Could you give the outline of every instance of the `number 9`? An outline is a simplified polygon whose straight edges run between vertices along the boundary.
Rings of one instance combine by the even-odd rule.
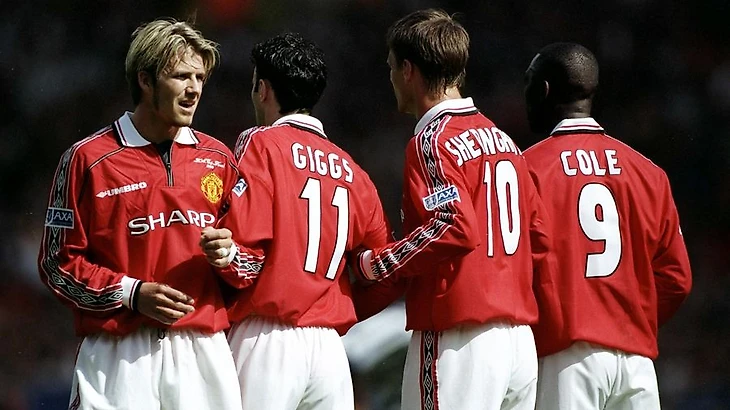
[[[597,183],[588,183],[581,189],[578,202],[578,214],[580,226],[587,238],[593,241],[601,241],[605,243],[604,252],[587,254],[585,277],[606,277],[612,275],[617,269],[621,259],[622,248],[621,233],[619,227],[619,217],[615,200],[610,190],[604,185]],[[601,206],[602,216],[601,220],[597,215],[597,206]]]

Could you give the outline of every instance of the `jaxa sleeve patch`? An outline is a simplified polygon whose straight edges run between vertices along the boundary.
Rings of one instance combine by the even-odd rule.
[[[454,201],[460,201],[460,197],[457,189],[455,185],[450,185],[422,199],[426,210],[431,211],[439,207]]]
[[[68,229],[74,229],[74,211],[70,209],[49,207],[46,213],[45,226],[50,227]]]
[[[243,178],[239,178],[238,182],[235,185],[232,190],[234,194],[236,194],[239,198],[244,193],[247,188],[247,184]]]

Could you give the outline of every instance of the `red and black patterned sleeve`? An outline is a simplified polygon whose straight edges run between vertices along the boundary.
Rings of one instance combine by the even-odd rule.
[[[38,260],[38,266],[41,280],[63,303],[73,308],[91,312],[107,312],[121,307],[129,302],[129,297],[140,282],[129,277],[123,292],[122,280],[126,275],[88,261],[88,226],[94,211],[89,202],[82,197],[83,182],[87,172],[87,167],[81,153],[87,144],[94,140],[93,136],[76,143],[62,155],[52,183]]]
[[[233,234],[235,250],[231,263],[225,268],[217,270],[220,276],[231,285],[238,288],[243,288],[251,285],[262,271],[265,260],[265,252],[273,236],[273,188],[267,162],[268,162],[264,138],[251,138],[251,133],[243,132],[239,138],[235,148],[239,155],[238,170],[240,177],[229,195],[229,211],[218,222],[217,228],[228,228]]]
[[[361,254],[360,264],[366,277],[371,280],[380,280],[397,272],[402,277],[416,275],[429,270],[420,268],[437,264],[446,259],[465,254],[475,249],[480,243],[477,226],[476,213],[473,207],[469,189],[456,161],[440,143],[439,139],[451,117],[447,116],[429,124],[421,133],[410,141],[406,153],[406,188],[415,208],[419,211],[420,220],[427,221],[408,234],[403,239]]]

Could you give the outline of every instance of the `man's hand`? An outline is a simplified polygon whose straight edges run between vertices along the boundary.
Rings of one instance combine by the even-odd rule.
[[[201,233],[200,245],[209,263],[214,266],[220,268],[224,268],[230,264],[229,255],[233,244],[231,231],[225,228],[217,229],[210,227],[205,227]]]
[[[195,309],[193,305],[194,301],[191,297],[167,285],[153,282],[144,282],[140,287],[136,305],[139,312],[164,324],[171,325],[189,313],[192,313]]]

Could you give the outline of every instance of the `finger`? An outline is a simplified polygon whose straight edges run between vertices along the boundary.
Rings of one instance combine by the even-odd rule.
[[[186,313],[160,306],[156,310],[157,315],[163,320],[160,321],[165,321],[166,323],[171,324],[185,316]]]
[[[206,242],[203,246],[204,250],[216,250],[220,248],[223,248],[228,249],[232,246],[233,242],[230,238],[226,239],[222,239],[214,240]]]
[[[220,248],[213,250],[206,250],[204,253],[209,263],[216,260],[221,259],[228,260],[230,253],[229,248]]]
[[[161,307],[178,311],[184,314],[191,313],[195,310],[193,305],[186,302],[178,301],[173,300],[163,295],[159,295],[156,301],[156,308]]]
[[[182,292],[167,285],[163,285],[160,289],[162,295],[167,297],[172,302],[180,302],[191,306],[194,302],[193,298],[186,294]]]
[[[208,262],[212,265],[219,268],[223,268],[227,267],[230,263],[227,257],[221,258],[217,256],[212,256],[214,257],[207,257]]]
[[[220,239],[229,239],[232,237],[232,233],[228,228],[212,229],[206,230],[207,228],[202,231],[201,236],[201,241],[208,241]]]

